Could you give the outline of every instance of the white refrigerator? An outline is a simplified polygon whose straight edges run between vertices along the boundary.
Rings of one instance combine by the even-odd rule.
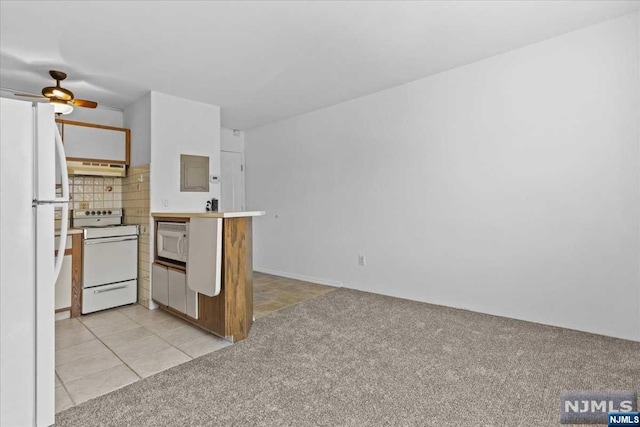
[[[54,423],[55,408],[54,303],[54,288],[64,255],[68,209],[68,181],[62,144],[51,105],[1,98],[0,113],[0,426],[48,426]],[[54,211],[55,207],[62,208],[60,247],[54,248]],[[62,197],[56,197],[56,162],[62,174]],[[54,249],[58,248],[58,258],[54,259]]]

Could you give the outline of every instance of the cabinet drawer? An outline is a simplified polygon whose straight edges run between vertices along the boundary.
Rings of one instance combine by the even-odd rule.
[[[137,299],[137,280],[130,280],[132,281],[123,282],[83,289],[82,313],[85,314],[118,306],[135,303]]]

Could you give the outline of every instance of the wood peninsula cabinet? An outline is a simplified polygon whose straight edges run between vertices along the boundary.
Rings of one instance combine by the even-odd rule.
[[[247,212],[214,212],[152,213],[155,227],[154,252],[154,262],[152,268],[152,298],[161,308],[214,334],[231,342],[235,342],[247,338],[253,319],[252,254],[252,217],[264,215],[264,211]]]

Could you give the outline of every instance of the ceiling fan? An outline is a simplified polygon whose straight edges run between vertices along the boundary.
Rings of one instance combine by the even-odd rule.
[[[60,86],[60,82],[67,78],[67,74],[61,71],[50,70],[49,73],[52,78],[56,80],[56,86],[49,86],[42,89],[42,96],[20,93],[16,93],[15,96],[26,97],[48,99],[50,103],[54,105],[54,110],[56,114],[68,114],[73,111],[73,107],[96,108],[98,104],[93,101],[79,99],[75,99],[73,93],[69,90]]]

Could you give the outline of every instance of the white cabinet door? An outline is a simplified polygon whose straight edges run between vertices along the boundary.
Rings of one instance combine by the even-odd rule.
[[[65,246],[66,250],[72,249],[72,236],[68,236],[66,240],[66,242]],[[59,236],[55,236],[54,244],[54,248],[57,250],[57,249],[59,246],[59,241],[60,237]]]
[[[157,264],[152,264],[152,299],[163,305],[168,305],[168,269],[164,267]]]
[[[126,162],[126,131],[122,130],[64,124],[63,137],[66,155],[67,158],[82,159],[96,159]]]
[[[188,284],[186,287],[186,314],[194,319],[198,319],[198,294],[189,288]]]
[[[152,264],[152,299],[161,304],[166,305],[182,313],[186,314],[194,319],[198,319],[198,294],[186,286],[186,274],[176,270],[170,269],[158,264]]]
[[[190,217],[189,231],[187,269],[187,280],[190,288],[194,291],[211,297],[216,296],[220,293],[221,287],[222,243],[222,226],[223,222],[222,218],[206,218]]]
[[[63,257],[63,262],[61,270],[55,285],[55,309],[69,308],[71,304],[72,270],[72,255],[68,255]]]
[[[184,273],[169,269],[168,272],[168,306],[182,313],[186,313],[186,277]]]

